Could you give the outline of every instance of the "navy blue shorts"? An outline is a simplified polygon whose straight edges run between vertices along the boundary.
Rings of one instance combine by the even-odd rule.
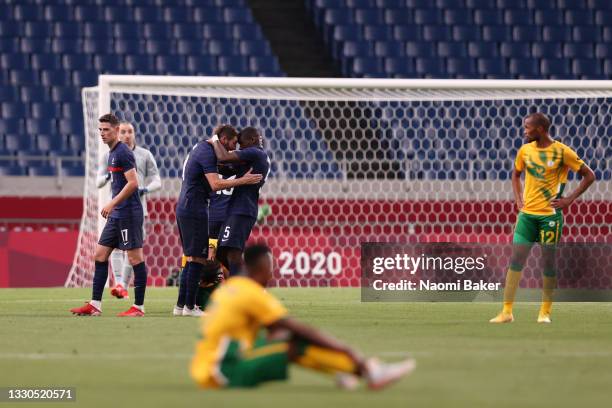
[[[183,250],[184,256],[207,257],[208,255],[208,221],[207,217],[189,217],[177,215],[177,222]]]
[[[143,247],[143,220],[142,216],[137,218],[108,218],[100,237],[98,244],[108,247],[115,248],[122,250],[129,250]]]
[[[224,223],[224,220],[220,220],[218,221],[209,221],[209,225],[208,234],[209,239],[218,239],[221,229]]]
[[[246,242],[257,219],[255,218],[244,215],[230,215],[220,229],[218,247],[228,247],[243,250]]]

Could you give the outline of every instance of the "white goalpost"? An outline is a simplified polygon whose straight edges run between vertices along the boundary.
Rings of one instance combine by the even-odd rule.
[[[552,120],[551,136],[575,149],[597,174],[597,183],[565,214],[564,240],[582,242],[610,242],[612,220],[611,160],[612,118],[612,81],[448,80],[251,78],[219,77],[123,76],[101,75],[97,87],[83,89],[86,148],[84,203],[77,248],[66,286],[89,286],[93,275],[93,253],[103,221],[98,212],[108,198],[108,191],[96,189],[95,178],[100,156],[105,152],[97,131],[97,117],[110,111],[135,126],[137,143],[151,150],[162,175],[162,190],[150,195],[145,252],[151,286],[163,286],[167,277],[178,268],[181,252],[173,211],[181,185],[181,165],[190,148],[221,122],[240,128],[253,125],[262,131],[265,148],[272,161],[272,171],[261,193],[261,204],[271,212],[250,234],[253,241],[265,240],[273,249],[277,262],[274,286],[358,286],[360,242],[463,242],[504,243],[510,241],[515,214],[510,179],[514,156],[523,141],[522,120],[527,114],[540,110]],[[568,190],[577,182],[571,178]]]

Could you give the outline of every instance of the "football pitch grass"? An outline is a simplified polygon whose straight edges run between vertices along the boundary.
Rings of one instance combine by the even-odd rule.
[[[371,392],[362,387],[352,393],[336,389],[330,377],[292,366],[288,383],[271,383],[252,390],[198,390],[188,376],[188,366],[198,331],[198,318],[171,317],[176,288],[147,290],[147,317],[140,319],[116,318],[115,314],[128,308],[130,301],[112,299],[105,293],[102,317],[73,317],[68,311],[90,297],[90,289],[0,289],[0,387],[76,387],[76,403],[51,404],[55,406],[112,407],[278,407],[430,407],[609,407],[612,401],[612,303],[562,303],[554,305],[552,325],[536,325],[537,303],[522,303],[515,307],[515,324],[493,325],[486,322],[500,309],[498,303],[361,303],[359,291],[354,289],[272,289],[295,317],[329,332],[370,355],[378,355],[387,360],[396,360],[408,354],[416,357],[418,366],[413,375],[381,392]],[[0,406],[41,406],[27,403],[12,404],[0,403]]]

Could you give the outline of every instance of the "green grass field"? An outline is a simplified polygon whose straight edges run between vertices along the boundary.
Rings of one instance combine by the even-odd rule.
[[[121,319],[114,316],[129,306],[129,302],[105,297],[103,316],[95,318],[73,317],[67,311],[89,298],[90,289],[1,289],[0,294],[0,387],[76,386],[77,402],[64,405],[90,407],[133,406],[144,408],[176,406],[227,407],[380,407],[535,407],[612,407],[612,303],[564,303],[555,305],[552,325],[536,325],[537,304],[527,303],[516,305],[514,324],[497,326],[486,323],[500,308],[496,303],[360,303],[358,289],[280,289],[272,291],[283,300],[292,314],[349,342],[368,354],[391,360],[410,354],[417,358],[418,368],[414,374],[386,390],[375,393],[362,389],[352,392],[337,390],[329,377],[293,367],[289,383],[272,383],[253,390],[201,391],[192,384],[187,370],[198,327],[198,319],[171,317],[171,310],[177,289],[148,289],[147,294],[147,317],[142,319]],[[23,407],[41,404],[18,404]]]

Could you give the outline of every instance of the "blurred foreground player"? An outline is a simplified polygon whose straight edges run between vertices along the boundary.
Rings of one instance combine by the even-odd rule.
[[[192,377],[199,386],[206,388],[231,387],[252,387],[267,381],[288,379],[288,367],[290,362],[328,374],[336,375],[338,385],[344,388],[355,388],[359,378],[364,379],[371,389],[381,389],[414,370],[415,362],[412,358],[393,364],[384,364],[375,359],[364,359],[355,350],[331,337],[288,316],[287,311],[278,300],[264,289],[272,275],[273,261],[270,249],[264,245],[254,245],[246,249],[244,255],[246,275],[231,277],[213,293],[207,315],[202,318],[202,331],[203,339],[198,342],[190,369]]]
[[[585,192],[595,179],[594,173],[577,155],[572,149],[560,142],[553,140],[549,134],[550,120],[542,113],[535,113],[526,117],[524,123],[524,131],[526,143],[518,150],[512,175],[512,183],[516,206],[519,212],[513,238],[513,251],[505,283],[503,309],[498,315],[490,320],[491,323],[509,323],[514,320],[512,309],[516,291],[519,285],[523,268],[533,244],[538,242],[542,246],[543,266],[543,290],[542,301],[537,320],[538,323],[551,323],[552,295],[556,286],[555,249],[562,235],[563,221],[562,210],[570,206],[581,194]],[[561,198],[569,170],[576,172],[582,177],[580,184],[568,197]],[[526,169],[525,188],[522,193],[520,176]]]
[[[131,149],[119,140],[119,121],[113,114],[106,114],[99,118],[99,131],[103,142],[109,146],[108,167],[111,183],[112,199],[101,211],[101,215],[107,220],[96,248],[92,300],[82,307],[71,309],[72,314],[95,316],[100,315],[102,310],[101,304],[102,296],[108,276],[108,260],[111,253],[116,248],[127,252],[128,261],[132,265],[135,277],[134,282],[135,304],[127,311],[118,316],[140,317],[144,315],[144,302],[147,278],[147,271],[143,256],[142,245],[143,209],[138,193],[138,182],[135,157]]]
[[[200,282],[202,270],[207,259],[208,249],[209,196],[211,192],[235,187],[246,184],[255,184],[260,182],[262,175],[252,174],[250,170],[246,172],[239,178],[232,180],[225,180],[218,178],[217,161],[212,145],[203,140],[196,144],[186,158],[183,168],[183,177],[179,199],[176,208],[176,217],[184,255],[188,258],[183,271],[182,283],[179,288],[179,299],[177,303],[184,301],[182,316],[200,316],[202,311],[194,309],[197,289]],[[231,150],[235,148],[237,141],[237,133],[232,126],[226,125],[216,128],[214,138],[226,148]]]
[[[217,258],[229,271],[229,276],[235,276],[243,269],[243,263],[242,252],[253,227],[257,220],[258,210],[259,191],[264,184],[270,170],[270,160],[263,148],[261,136],[257,129],[250,127],[242,129],[238,137],[239,150],[230,152],[220,143],[214,139],[210,140],[218,160],[223,163],[231,163],[236,167],[236,171],[239,176],[244,174],[251,169],[255,174],[263,174],[263,178],[259,184],[241,186],[235,189],[229,201],[227,212],[227,218],[220,230],[217,253]]]

